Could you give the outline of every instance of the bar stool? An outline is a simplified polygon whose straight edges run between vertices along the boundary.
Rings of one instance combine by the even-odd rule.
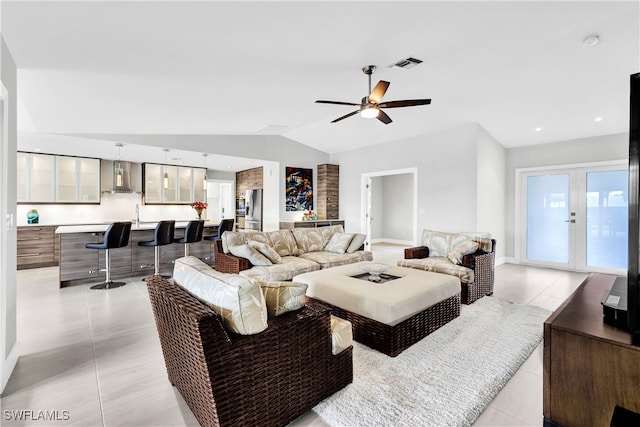
[[[205,240],[215,241],[216,240],[220,240],[224,231],[232,231],[233,229],[234,223],[234,219],[233,218],[231,219],[223,219],[218,226],[218,230],[217,235],[204,237]]]
[[[130,231],[132,223],[130,222],[117,222],[110,225],[106,231],[104,237],[104,241],[100,243],[86,243],[84,247],[91,249],[105,250],[105,269],[100,269],[90,270],[90,274],[97,271],[105,271],[105,282],[91,287],[91,289],[107,289],[116,288],[125,285],[125,282],[113,282],[111,279],[111,263],[110,250],[127,246],[129,241]]]
[[[160,221],[157,225],[154,232],[154,240],[150,241],[139,241],[137,245],[147,247],[154,247],[154,276],[160,276],[160,254],[159,250],[160,246],[171,244],[173,242],[173,238],[175,225],[175,220],[168,220],[164,221]]]
[[[185,229],[183,238],[174,238],[173,241],[175,243],[184,243],[184,257],[189,256],[189,244],[198,242],[202,240],[203,231],[204,225],[204,220],[192,220],[194,221],[189,221]]]

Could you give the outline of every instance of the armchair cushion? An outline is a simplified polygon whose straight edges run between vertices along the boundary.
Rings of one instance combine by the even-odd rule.
[[[406,259],[398,261],[396,265],[403,267],[415,268],[427,271],[451,275],[459,278],[462,283],[473,283],[475,279],[475,274],[473,269],[460,265],[453,264],[447,257],[427,257],[429,258],[415,259]]]
[[[350,321],[331,315],[332,348],[332,354],[336,355],[348,348],[352,346],[353,340],[352,325]]]
[[[463,234],[458,234],[448,233],[424,229],[422,235],[422,245],[428,247],[429,249],[430,256],[439,257],[447,257],[454,247],[465,240],[471,240],[470,236]]]
[[[175,259],[173,278],[176,284],[208,305],[221,318],[224,328],[232,332],[243,335],[251,335],[264,331],[267,327],[267,310],[264,296],[257,282],[248,279],[242,276],[217,272],[203,262],[192,256]]]
[[[277,282],[257,280],[264,295],[268,314],[271,318],[284,313],[302,308],[306,302],[306,292],[308,285],[296,282]]]
[[[449,252],[448,257],[451,262],[458,265],[462,263],[463,256],[473,253],[478,250],[479,243],[473,240],[466,240],[459,243]]]

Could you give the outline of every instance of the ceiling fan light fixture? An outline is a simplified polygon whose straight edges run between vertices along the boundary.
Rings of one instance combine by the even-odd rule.
[[[379,109],[376,107],[368,106],[363,109],[360,112],[361,117],[366,118],[376,118],[379,114]]]

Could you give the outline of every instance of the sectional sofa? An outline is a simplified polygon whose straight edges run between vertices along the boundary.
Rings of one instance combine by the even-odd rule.
[[[366,236],[359,233],[345,233],[341,224],[327,227],[311,228],[299,228],[266,232],[225,232],[220,240],[215,242],[214,249],[216,270],[227,273],[238,273],[244,276],[261,280],[280,281],[292,280],[296,275],[327,268],[365,261],[373,261],[372,252],[361,250]]]

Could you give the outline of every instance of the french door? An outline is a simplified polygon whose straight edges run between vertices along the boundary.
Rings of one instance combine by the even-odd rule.
[[[628,212],[628,168],[626,163],[558,169],[550,169],[522,172],[520,176],[523,195],[521,241],[522,263],[574,270],[623,274],[627,270]]]

